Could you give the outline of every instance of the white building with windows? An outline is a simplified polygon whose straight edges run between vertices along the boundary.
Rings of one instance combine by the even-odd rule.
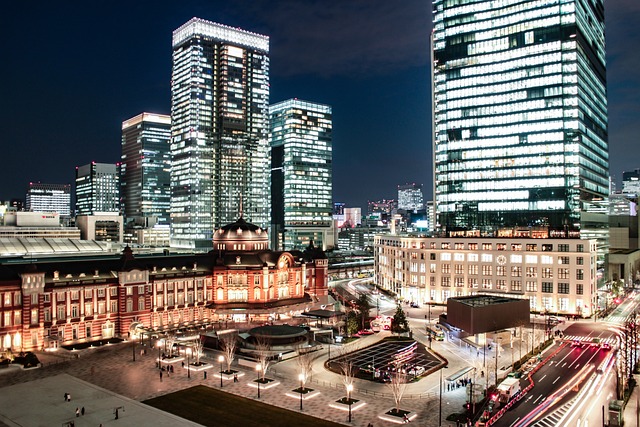
[[[482,237],[442,237],[436,238],[406,235],[378,235],[374,242],[375,277],[378,285],[395,293],[403,299],[423,303],[446,303],[448,298],[483,293],[529,299],[531,311],[556,313],[562,315],[579,315],[585,317],[591,316],[597,303],[596,282],[596,241],[580,239],[554,239]]]

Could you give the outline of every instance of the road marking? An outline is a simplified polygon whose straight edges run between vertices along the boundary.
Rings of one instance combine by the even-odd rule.
[[[522,417],[519,417],[515,419],[513,423],[511,423],[509,427],[511,427],[517,423],[520,419]]]
[[[552,384],[555,384],[561,377],[560,376],[555,379],[557,380],[554,380]]]
[[[578,363],[574,369],[578,369],[580,367],[580,363],[579,365]]]
[[[567,363],[566,362],[562,365],[562,368],[563,366],[564,368]]]
[[[547,375],[546,374],[537,381],[541,382]]]
[[[536,404],[538,400],[542,398],[543,396],[542,394],[531,403]]]

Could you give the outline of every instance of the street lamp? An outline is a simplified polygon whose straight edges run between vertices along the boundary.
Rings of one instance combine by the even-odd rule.
[[[306,376],[302,373],[299,374],[300,386],[300,390],[299,388],[300,394],[300,409],[302,412],[303,408],[303,392],[304,388],[303,387],[305,377]]]
[[[188,378],[190,378],[190,358],[189,360],[191,353],[191,348],[186,348],[185,350],[187,357],[187,364]]]
[[[257,380],[258,394],[258,399],[260,399],[260,379],[261,365],[262,364],[258,363],[255,368],[257,372],[258,376]]]
[[[161,369],[162,369],[161,362],[161,358],[160,351],[162,344],[162,342],[158,339],[156,343],[156,347],[158,348],[158,368]]]
[[[220,363],[220,383],[221,389],[223,386],[223,376],[222,378],[223,372],[223,366],[224,356],[220,355],[218,358],[218,360]]]
[[[350,396],[353,389],[353,384],[349,384],[346,386],[347,394],[347,398],[349,410],[349,416],[348,421],[351,422],[352,418],[351,408],[352,404],[351,398]]]

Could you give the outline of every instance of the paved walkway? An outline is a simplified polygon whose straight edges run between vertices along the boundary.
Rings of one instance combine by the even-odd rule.
[[[213,362],[213,367],[205,380],[203,373],[191,373],[191,379],[178,363],[173,374],[164,373],[162,380],[155,365],[157,353],[153,348],[142,356],[138,345],[134,362],[132,345],[125,343],[93,349],[55,354],[39,354],[44,367],[25,371],[13,368],[0,370],[0,391],[3,397],[0,407],[0,419],[6,426],[64,426],[67,421],[74,421],[76,427],[106,425],[117,421],[121,426],[158,425],[195,425],[185,420],[176,421],[175,417],[138,402],[200,384],[220,388],[217,362]],[[321,393],[302,402],[306,414],[353,426],[391,426],[395,424],[378,418],[394,406],[391,390],[388,385],[355,379],[353,398],[366,404],[360,408],[352,407],[352,423],[347,423],[348,412],[328,406],[346,395],[341,376],[325,370],[322,365],[327,356],[324,352],[315,362],[313,375],[306,385]],[[440,375],[434,374],[416,383],[408,384],[400,408],[411,411],[415,418],[410,424],[427,427],[438,426],[440,402],[438,391]],[[261,401],[295,411],[299,410],[299,396],[291,391],[298,387],[296,359],[273,364],[266,375],[281,383],[275,387],[261,390]],[[257,390],[254,386],[255,370],[238,367],[242,374],[237,383],[225,379],[223,390],[253,399],[257,399]],[[443,421],[448,414],[461,411],[466,399],[466,389],[460,388],[442,394],[442,425],[456,425]],[[445,377],[466,363],[462,357],[450,357],[449,368],[444,372]],[[433,345],[443,352],[456,351],[456,346],[446,342]],[[358,346],[366,346],[380,338],[378,334],[360,339]],[[114,407],[125,406],[125,412],[115,421]],[[75,407],[87,409],[84,417],[74,418]],[[72,402],[63,402],[64,392],[71,393]],[[205,361],[217,360],[217,354],[207,354]],[[332,346],[332,352],[337,350],[338,346]]]

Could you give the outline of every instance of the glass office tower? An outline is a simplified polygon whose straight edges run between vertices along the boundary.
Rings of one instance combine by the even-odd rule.
[[[306,248],[312,240],[315,246],[325,249],[333,244],[332,233],[332,110],[330,106],[296,99],[292,99],[272,105],[269,110],[270,117],[272,234],[272,248],[295,249]]]
[[[170,194],[170,151],[171,121],[170,116],[145,112],[122,122],[121,187],[121,203],[126,223],[136,223],[136,225],[149,226],[156,224],[169,224]]]
[[[171,153],[171,246],[206,250],[212,246],[212,234],[215,229],[237,220],[242,206],[244,217],[249,221],[266,229],[269,222],[268,108],[269,90],[269,37],[195,18],[173,32],[173,64],[171,88],[172,105],[171,110],[172,130]]]
[[[120,164],[109,164],[93,162],[76,168],[75,190],[76,206],[76,215],[93,215],[97,213],[120,213]]]
[[[502,227],[540,227],[548,230],[551,237],[606,236],[595,229],[607,226],[590,213],[599,211],[599,204],[608,194],[609,163],[608,158],[606,81],[603,1],[599,0],[433,0],[434,30],[432,36],[433,54],[434,192],[440,230],[450,231],[475,229],[487,235]]]

